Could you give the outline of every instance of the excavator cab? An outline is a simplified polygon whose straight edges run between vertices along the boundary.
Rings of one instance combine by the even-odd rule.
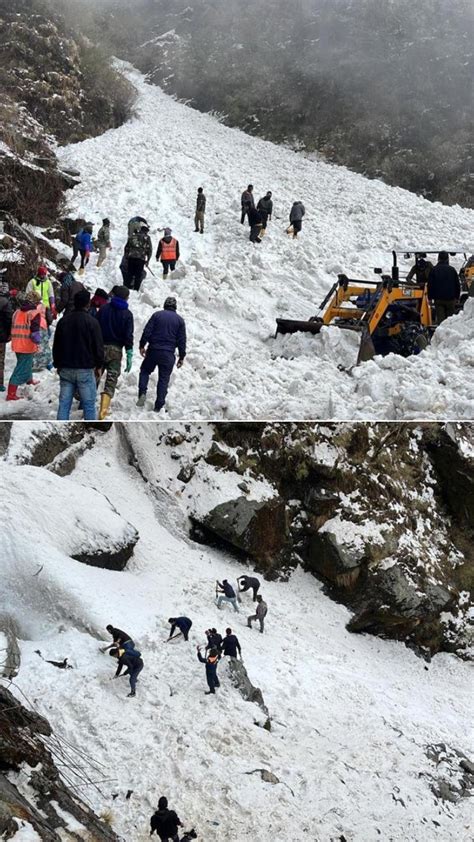
[[[431,306],[427,294],[427,284],[422,271],[430,256],[438,254],[438,250],[404,249],[403,251],[393,250],[391,271],[389,275],[380,268],[374,269],[374,273],[380,276],[380,280],[366,281],[348,278],[345,274],[341,274],[320,305],[318,314],[306,321],[277,318],[276,335],[302,331],[317,334],[324,325],[358,332],[361,336],[357,364],[370,359],[379,354],[396,353],[406,357],[418,353],[428,346],[434,329]],[[407,259],[414,258],[415,264],[410,279],[401,279],[398,261],[400,254]],[[449,254],[459,254],[459,248]]]

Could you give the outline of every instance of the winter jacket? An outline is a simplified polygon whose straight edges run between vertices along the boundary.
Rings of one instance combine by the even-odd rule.
[[[98,313],[103,306],[109,302],[109,298],[98,295],[95,294],[92,298],[90,304],[89,312],[92,317],[97,317]]]
[[[152,315],[145,327],[140,342],[140,348],[144,348],[148,344],[150,348],[157,350],[166,350],[174,352],[177,347],[180,360],[184,359],[186,352],[186,328],[184,319],[173,310],[164,310],[156,312]]]
[[[61,318],[56,328],[53,345],[53,361],[56,369],[68,368],[77,369],[87,369],[102,368],[104,364],[104,347],[101,330],[97,320],[84,310],[75,310]]]
[[[263,197],[259,201],[257,205],[257,210],[261,211],[269,217],[271,217],[273,210],[273,202],[271,198]]]
[[[5,343],[10,340],[13,312],[12,305],[9,294],[7,295],[0,295],[0,343]]]
[[[192,621],[186,617],[179,617],[175,618],[174,622],[171,627],[170,634],[170,638],[174,634],[176,627],[183,633],[189,631],[192,625]]]
[[[42,302],[46,308],[51,307],[54,303],[55,298],[54,291],[51,280],[48,278],[42,279],[35,277],[28,282],[26,289],[27,293],[32,291],[39,294]]]
[[[148,234],[144,231],[138,230],[133,233],[127,242],[124,253],[127,258],[140,259],[148,262],[152,255],[152,243]]]
[[[120,655],[116,672],[116,677],[120,675],[124,666],[126,669],[125,675],[129,674],[139,667],[143,669],[143,661],[141,657],[141,653],[137,650],[128,648],[119,650]]]
[[[305,214],[305,208],[302,202],[298,201],[293,203],[290,214],[290,222],[301,221]]]
[[[134,232],[139,231],[142,225],[148,226],[147,220],[139,216],[137,216],[130,219],[128,223],[128,238],[130,238]]]
[[[76,293],[85,289],[84,285],[74,277],[73,273],[66,273],[62,279],[61,284],[56,301],[56,305],[58,313],[70,313],[74,308],[74,297]]]
[[[261,586],[259,580],[255,577],[245,576],[239,577],[240,587],[241,591],[246,591],[250,589],[257,589]]]
[[[102,225],[98,232],[97,237],[97,243],[109,247],[110,245],[110,227],[106,225]]]
[[[259,602],[257,602],[256,609],[256,615],[258,618],[267,616],[266,615],[268,610],[267,605],[263,600]]]
[[[175,261],[179,259],[180,255],[179,241],[169,235],[160,239],[155,259],[160,260]]]
[[[114,643],[117,643],[121,647],[123,647],[123,644],[133,639],[124,631],[117,628],[113,627],[111,631],[108,632],[112,635]]]
[[[236,596],[234,589],[230,583],[226,581],[227,582],[219,583],[218,584],[225,596],[229,598],[234,599]]]
[[[214,633],[210,632],[212,633],[207,634],[207,641],[206,650],[214,647],[220,652],[221,645],[223,640],[221,635],[218,632]]]
[[[110,303],[105,304],[97,313],[96,318],[101,328],[103,339],[105,345],[112,345],[129,350],[133,348],[134,334],[134,322],[133,315],[128,308],[128,302],[118,297],[113,296]]]
[[[175,811],[164,808],[166,809],[157,810],[152,816],[150,820],[151,831],[150,835],[156,832],[162,839],[174,838],[178,834],[178,829],[182,824]]]
[[[218,659],[219,661],[218,655],[209,655],[205,657],[198,650],[197,654],[199,661],[206,665],[206,675],[216,676],[217,672]]]
[[[262,217],[260,212],[253,207],[248,210],[248,219],[250,227],[262,224]]]
[[[237,658],[237,651],[241,655],[241,648],[240,644],[236,635],[230,634],[225,637],[222,643],[221,648],[222,655]]]
[[[196,207],[196,211],[199,212],[204,212],[206,208],[206,196],[202,193],[197,195]]]
[[[241,203],[242,209],[247,211],[255,207],[254,197],[251,191],[245,190],[241,196]]]
[[[76,236],[76,240],[80,250],[87,252],[91,252],[94,251],[94,247],[92,234],[82,229]]]
[[[41,340],[40,333],[41,316],[37,309],[37,305],[26,301],[21,304],[19,309],[14,312],[12,321],[11,336],[11,349],[16,353],[36,353]]]
[[[415,264],[410,270],[406,278],[406,282],[411,282],[415,277],[415,281],[420,284],[425,284],[429,280],[429,276],[433,268],[433,264],[430,261],[426,261],[425,267],[421,267]]]
[[[432,270],[429,276],[428,283],[428,297],[433,300],[455,300],[459,299],[461,290],[459,277],[456,270],[446,262],[439,262]]]

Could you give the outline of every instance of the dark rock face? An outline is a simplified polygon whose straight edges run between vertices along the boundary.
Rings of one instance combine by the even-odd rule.
[[[267,567],[273,566],[285,543],[287,536],[287,529],[284,500],[277,498],[261,501],[252,500],[241,496],[217,506],[204,516],[200,523],[226,541],[247,553],[261,565]]]
[[[41,838],[47,842],[60,842],[64,837],[62,830],[67,827],[66,821],[56,809],[53,802],[83,826],[84,832],[68,831],[68,838],[82,840],[88,835],[98,842],[118,842],[118,837],[108,826],[101,821],[79,797],[65,786],[55,765],[52,754],[47,747],[47,739],[56,739],[47,720],[19,703],[7,689],[0,685],[0,833],[3,839],[12,838],[23,820],[29,822]],[[26,769],[30,765],[28,796],[21,794],[14,783],[8,779],[8,773]],[[82,756],[78,766],[84,766]]]
[[[115,544],[103,550],[93,553],[87,552],[71,555],[74,559],[88,565],[111,570],[124,570],[133,553],[136,544],[139,538],[138,532],[131,526],[128,533],[122,544]]]

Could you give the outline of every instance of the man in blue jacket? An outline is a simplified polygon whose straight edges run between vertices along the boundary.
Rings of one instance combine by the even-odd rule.
[[[188,641],[188,637],[192,622],[189,618],[183,616],[175,618],[176,617],[169,618],[169,622],[171,626],[170,634],[168,639],[172,638],[177,627],[183,636],[185,641]]]
[[[105,363],[104,369],[107,373],[104,389],[101,398],[99,420],[105,420],[111,401],[114,396],[120,374],[123,347],[126,351],[126,373],[130,372],[132,365],[134,333],[134,322],[133,315],[128,308],[129,289],[124,286],[115,286],[110,302],[102,306],[98,311],[96,317],[101,328],[104,344]]]
[[[109,655],[117,659],[118,663],[117,669],[114,678],[119,677],[124,667],[126,667],[126,671],[123,675],[129,675],[130,689],[129,697],[134,697],[136,694],[136,685],[138,676],[144,665],[140,652],[132,648],[115,648],[110,650]]]
[[[94,251],[93,234],[93,225],[88,223],[78,233],[75,238],[81,258],[80,268],[78,274],[83,274],[85,270],[85,266],[89,263],[90,254]],[[73,263],[77,255],[73,253]]]
[[[153,314],[145,327],[140,342],[140,353],[144,360],[141,366],[139,381],[139,393],[137,406],[144,407],[149,378],[158,365],[158,377],[157,394],[154,411],[159,412],[165,404],[170,378],[175,362],[175,350],[178,350],[177,368],[182,367],[186,353],[186,328],[184,319],[176,313],[177,303],[175,297],[167,297],[164,303],[164,309]]]

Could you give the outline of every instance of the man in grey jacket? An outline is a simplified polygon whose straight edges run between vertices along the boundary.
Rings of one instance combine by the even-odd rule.
[[[302,221],[305,214],[305,207],[301,201],[295,201],[292,206],[290,213],[290,226],[287,230],[287,233],[293,233],[293,238],[296,239],[299,233],[302,229]]]
[[[258,619],[260,627],[260,632],[263,633],[264,631],[264,619],[268,611],[267,604],[263,601],[263,597],[261,595],[257,595],[257,600],[256,613],[252,615],[247,618],[247,624],[249,628],[252,628],[252,622]]]

